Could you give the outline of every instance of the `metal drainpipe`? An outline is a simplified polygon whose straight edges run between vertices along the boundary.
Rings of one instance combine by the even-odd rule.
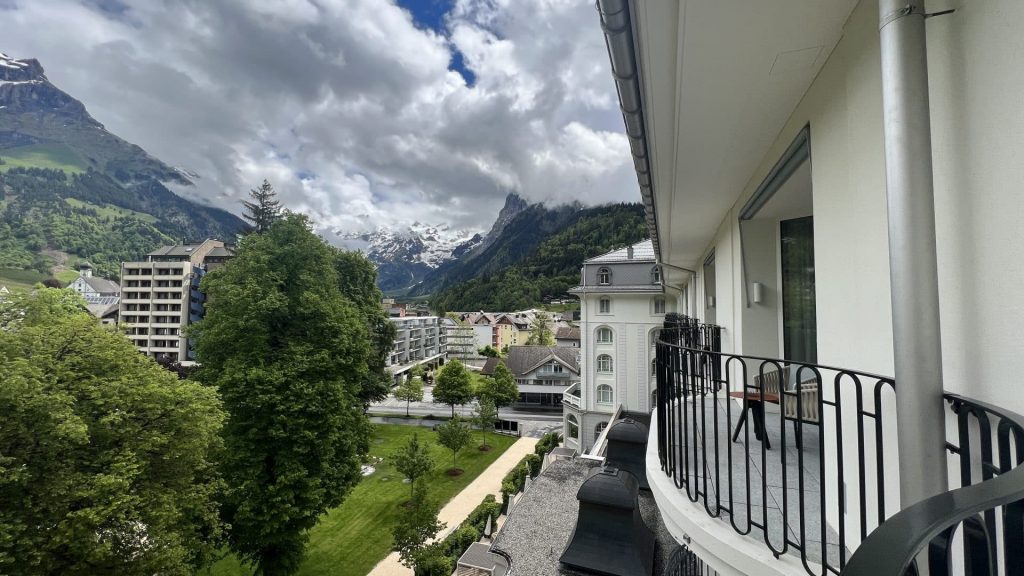
[[[937,265],[924,0],[879,0],[882,77],[891,286],[892,320],[893,326],[901,504],[903,508],[947,490],[947,466]]]

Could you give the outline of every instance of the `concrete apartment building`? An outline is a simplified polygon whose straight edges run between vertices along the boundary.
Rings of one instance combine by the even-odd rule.
[[[580,348],[571,349],[580,354],[580,383],[567,389],[563,402],[564,433],[565,445],[587,453],[614,416],[621,411],[649,412],[654,404],[652,393],[656,387],[653,367],[656,337],[668,312],[675,312],[677,303],[674,290],[663,285],[651,241],[647,240],[585,261],[581,272],[581,284],[569,291],[581,301]]]
[[[118,323],[127,329],[127,334],[139,351],[155,358],[184,363],[192,362],[194,358],[182,330],[203,317],[205,296],[199,291],[199,282],[207,272],[225,263],[232,255],[231,248],[220,240],[208,239],[199,243],[165,246],[149,253],[143,261],[122,263],[121,270],[122,293],[118,313]]]
[[[447,348],[447,335],[442,323],[442,319],[436,316],[406,316],[389,318],[397,330],[393,348],[386,365],[396,380],[414,365],[423,364],[432,367],[443,362]]]

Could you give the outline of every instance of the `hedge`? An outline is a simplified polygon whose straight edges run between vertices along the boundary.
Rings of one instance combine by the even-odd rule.
[[[560,444],[561,440],[561,433],[557,432],[552,432],[545,435],[539,440],[535,448],[535,454],[542,457],[550,452]]]

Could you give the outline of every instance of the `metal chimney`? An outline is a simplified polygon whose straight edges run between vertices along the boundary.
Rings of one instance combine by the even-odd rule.
[[[613,468],[603,468],[590,476],[578,490],[579,512],[577,522],[568,544],[559,561],[570,567],[608,576],[627,576],[650,575],[653,571],[655,544],[655,536],[642,520],[638,499],[639,487],[636,479],[632,474]]]
[[[611,426],[606,437],[607,442],[606,453],[606,465],[626,471],[634,475],[638,482],[639,488],[649,491],[650,487],[646,474],[645,463],[648,435],[648,426],[631,418],[624,418],[616,421]]]

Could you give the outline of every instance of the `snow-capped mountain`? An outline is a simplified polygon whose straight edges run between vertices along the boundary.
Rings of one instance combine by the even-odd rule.
[[[476,231],[452,230],[446,225],[431,225],[417,222],[402,229],[396,230],[381,228],[371,232],[353,233],[336,232],[343,245],[363,251],[378,267],[378,284],[385,291],[397,290],[414,285],[428,272],[448,261],[461,256],[481,243],[484,237]]]

